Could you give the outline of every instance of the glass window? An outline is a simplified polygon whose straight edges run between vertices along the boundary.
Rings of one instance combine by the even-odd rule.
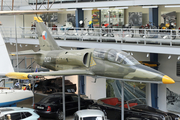
[[[22,115],[22,119],[25,118],[26,118],[32,115],[31,113],[27,112],[22,112],[21,115]]]
[[[112,49],[112,51],[111,49],[108,53],[108,60],[111,61],[115,61],[116,57],[116,55],[117,51]]]
[[[11,120],[20,120],[21,118],[21,116],[19,112],[17,113],[13,113],[9,114],[11,115]]]
[[[122,52],[118,52],[115,60],[117,62],[123,64],[131,65],[140,64],[137,60],[130,55],[126,54],[128,53]]]
[[[121,64],[122,60],[127,56],[123,54],[125,53],[117,53],[116,60],[119,64],[120,62]]]
[[[78,96],[74,95],[72,96],[71,96],[73,100],[74,101],[78,101]]]
[[[108,8],[110,9],[105,9],[101,10],[101,21],[102,25],[104,25],[108,26],[109,24],[110,23],[111,23],[113,28],[118,28],[124,25],[124,10],[120,9],[112,8]]]
[[[94,57],[100,58],[104,59],[105,57],[105,55],[107,51],[106,49],[94,49],[93,56]]]
[[[41,100],[42,103],[48,103],[55,104],[59,103],[59,99],[61,98],[55,97],[47,97]]]
[[[136,59],[129,55],[130,56],[126,56],[125,60],[124,58],[124,63],[130,65],[140,64]]]

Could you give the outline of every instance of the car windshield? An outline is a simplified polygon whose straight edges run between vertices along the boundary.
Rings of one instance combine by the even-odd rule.
[[[140,64],[137,60],[130,55],[125,52],[121,51],[117,51],[113,49],[111,50],[109,50],[108,55],[108,60],[111,61],[123,64],[132,65]]]
[[[127,101],[128,107],[131,107],[129,108],[139,105],[146,105],[146,99],[144,98],[136,98],[138,99],[134,99]]]
[[[104,120],[104,118],[102,117],[83,117],[83,120]]]

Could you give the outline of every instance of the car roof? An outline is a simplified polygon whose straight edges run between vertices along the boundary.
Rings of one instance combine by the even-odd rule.
[[[62,92],[55,92],[57,93],[53,93],[52,95],[57,95],[55,94],[59,95],[62,95],[64,93]],[[65,92],[65,95],[70,95],[74,94],[77,95],[75,93],[71,93]]]
[[[48,97],[62,97],[63,92],[62,94],[62,92],[58,92],[48,95]],[[75,93],[65,93],[65,96],[77,95]]]
[[[99,116],[105,116],[103,112],[100,110],[91,109],[88,109],[84,110],[80,110],[75,113],[80,117],[86,117]]]
[[[23,107],[2,107],[4,108],[0,108],[0,112],[2,113],[6,112],[19,111],[27,111],[34,110],[34,109]]]

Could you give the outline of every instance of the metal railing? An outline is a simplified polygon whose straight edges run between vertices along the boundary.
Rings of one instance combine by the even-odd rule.
[[[36,63],[34,60],[34,58],[23,57],[19,56],[18,59],[19,63],[18,61],[18,65],[16,61],[18,60],[17,59],[15,56],[11,56],[11,61],[13,68],[14,66],[15,72],[17,69],[17,65],[18,67],[18,71],[25,71],[34,72],[36,68],[39,69],[43,70],[40,68],[42,67],[37,64]]]
[[[3,3],[3,9],[7,10],[11,10],[12,8],[12,4],[15,6],[13,7],[25,6],[29,4],[28,0],[18,0],[14,1],[14,3],[12,3],[12,0],[3,0],[3,1],[2,5]],[[0,5],[1,7],[1,3],[0,1]]]
[[[49,4],[53,3],[54,1],[55,5],[57,2],[58,4],[61,3],[71,3],[84,2],[94,2],[107,1],[118,1],[116,0],[54,0],[56,1],[52,0],[49,0]],[[48,4],[48,0],[38,0],[37,3],[38,4]],[[29,0],[29,4],[34,5],[36,4],[36,0]],[[126,1],[124,0],[118,0],[121,1]]]
[[[142,43],[146,45],[148,43],[156,43],[160,45],[164,44],[162,43],[170,44],[171,47],[174,44],[180,44],[180,30],[178,29],[174,30],[170,29],[147,29],[127,28],[75,28],[57,27],[50,27],[48,28],[53,37],[60,40],[68,40],[70,39],[77,40],[81,41],[88,40],[99,42],[107,42],[111,41],[116,43],[133,42],[138,43],[136,44]],[[28,38],[37,39],[38,35],[36,33],[36,28],[28,27],[21,27],[17,29],[17,37],[20,38]],[[14,28],[10,27],[0,27],[1,32],[4,38],[15,38],[15,33]]]

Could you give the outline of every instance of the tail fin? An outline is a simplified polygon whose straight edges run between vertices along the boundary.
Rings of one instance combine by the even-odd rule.
[[[3,39],[2,35],[0,33],[0,49],[1,53],[0,56],[1,54],[0,65],[0,75],[4,75],[4,73],[14,72],[14,68],[13,67],[8,53],[7,50],[6,46]]]
[[[39,40],[40,48],[42,50],[46,51],[55,50],[59,50],[63,48],[59,47],[54,39],[45,25],[40,17],[36,18],[38,17],[34,17],[34,20],[36,20],[36,28]]]

